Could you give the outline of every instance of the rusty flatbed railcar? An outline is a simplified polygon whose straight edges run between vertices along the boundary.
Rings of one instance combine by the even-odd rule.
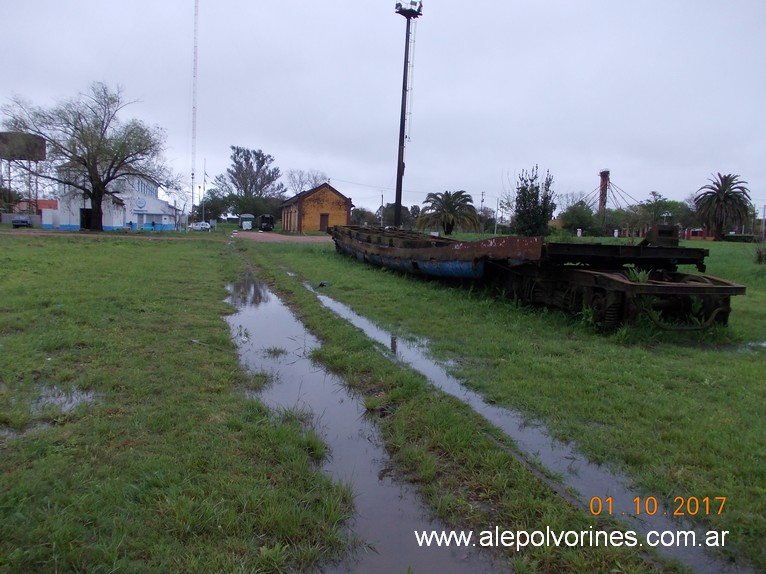
[[[634,320],[642,312],[663,328],[686,329],[703,329],[714,324],[727,325],[730,309],[730,296],[745,294],[745,287],[716,277],[702,274],[705,270],[704,258],[710,253],[706,249],[679,247],[676,239],[654,232],[639,245],[609,245],[593,243],[552,243],[541,237],[500,236],[478,241],[464,241],[390,228],[359,226],[336,226],[329,229],[338,251],[368,263],[405,272],[433,277],[491,281],[522,302],[556,307],[571,313],[589,312],[600,327],[607,331]],[[700,273],[692,274],[678,272],[678,265],[694,265]]]

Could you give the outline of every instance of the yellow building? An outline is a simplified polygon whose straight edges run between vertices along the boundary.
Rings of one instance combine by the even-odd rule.
[[[292,232],[325,231],[330,227],[336,225],[348,225],[350,221],[350,215],[353,205],[350,198],[345,197],[328,183],[324,183],[314,188],[303,192],[292,197],[281,204],[282,214],[282,230]]]

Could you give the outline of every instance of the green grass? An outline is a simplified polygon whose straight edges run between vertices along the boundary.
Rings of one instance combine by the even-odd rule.
[[[300,275],[285,282],[330,283],[323,291],[401,336],[430,338],[434,355],[455,365],[455,373],[493,402],[514,407],[547,424],[558,438],[571,441],[594,461],[605,463],[632,476],[646,495],[663,499],[673,508],[674,497],[728,497],[724,513],[697,517],[707,528],[731,531],[725,553],[745,557],[759,568],[766,569],[766,488],[766,421],[761,408],[766,402],[766,387],[762,386],[765,349],[747,344],[766,341],[766,266],[753,265],[753,245],[705,242],[709,250],[708,273],[746,284],[748,295],[734,298],[729,328],[697,333],[664,332],[644,323],[607,336],[596,333],[587,323],[555,311],[523,308],[485,292],[429,282],[369,267],[335,254],[332,245],[289,246],[260,244],[249,249],[262,266],[295,271]],[[397,406],[386,424],[390,446],[400,461],[416,475],[423,475],[424,490],[437,508],[449,510],[469,504],[464,496],[446,496],[437,479],[447,469],[457,477],[469,460],[457,443],[441,434],[454,427],[445,420],[461,411],[446,398],[447,412],[429,419],[433,398],[411,399],[400,384],[391,386],[390,395],[373,403],[381,410],[387,401]],[[342,348],[351,344],[317,322],[309,323],[325,335],[324,358],[339,369],[384,388],[389,376],[372,376],[359,366],[367,363],[353,354],[344,360]],[[464,489],[481,479],[463,476],[455,479]],[[527,512],[537,505],[537,494],[526,500]],[[456,513],[470,519],[470,511]],[[620,501],[620,506],[630,506],[632,501]]]
[[[294,416],[272,414],[255,400],[244,400],[240,389],[251,383],[241,368],[223,316],[231,309],[223,303],[226,281],[235,277],[242,264],[236,252],[219,239],[153,241],[106,236],[88,238],[17,236],[3,238],[0,313],[0,427],[7,430],[0,438],[0,572],[69,572],[82,571],[273,572],[305,568],[344,552],[347,546],[343,526],[353,507],[350,488],[330,481],[317,467],[326,450],[317,436]],[[53,405],[38,409],[39,396],[50,389],[90,391],[94,399],[65,413]],[[8,438],[9,429],[20,436]]]
[[[319,304],[314,296],[301,285],[300,279],[283,273],[286,263],[321,258],[318,266],[335,278],[334,263],[354,275],[356,268],[345,268],[346,261],[331,253],[331,259],[323,259],[328,250],[320,246],[287,246],[275,244],[252,244],[247,247],[261,277],[269,279],[323,343],[314,353],[314,358],[345,377],[349,385],[365,398],[368,412],[378,414],[386,445],[400,472],[417,485],[437,516],[456,528],[488,529],[497,525],[502,529],[585,529],[610,526],[609,522],[599,522],[567,503],[515,458],[512,445],[492,429],[466,405],[433,389],[422,376],[386,358],[355,328]],[[646,573],[655,571],[632,548],[533,548],[520,553],[507,552],[517,572],[607,572]],[[666,572],[676,572],[671,565]]]
[[[384,439],[399,472],[413,480],[437,515],[457,528],[586,529],[610,525],[571,506],[515,457],[512,445],[457,400],[435,391],[419,375],[384,358],[360,332],[322,307],[300,282],[329,282],[324,291],[404,337],[428,337],[438,358],[451,360],[456,373],[494,402],[518,407],[594,458],[631,473],[649,496],[728,496],[725,514],[707,519],[711,528],[731,530],[729,551],[765,568],[762,545],[765,529],[763,386],[758,382],[765,351],[744,343],[765,340],[763,266],[750,266],[752,245],[712,244],[708,272],[747,284],[748,296],[735,298],[730,328],[699,334],[660,333],[645,324],[604,337],[583,321],[555,312],[523,308],[485,292],[447,286],[370,268],[335,254],[332,245],[262,244],[239,240],[230,245],[224,231],[160,241],[105,235],[88,237],[5,235],[0,260],[0,426],[7,434],[0,434],[0,571],[269,572],[310,570],[348,548],[344,527],[353,507],[350,487],[333,483],[317,469],[327,449],[301,412],[269,412],[258,401],[243,399],[243,390],[269,384],[266,375],[244,375],[223,316],[229,312],[224,287],[249,263],[278,290],[323,342],[314,357],[338,372],[364,396],[369,413],[378,415]],[[654,572],[633,549],[540,548],[509,555],[517,572]],[[89,392],[92,399],[67,412],[39,400],[48,390]]]

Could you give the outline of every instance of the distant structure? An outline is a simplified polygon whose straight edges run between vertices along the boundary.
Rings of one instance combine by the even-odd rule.
[[[42,136],[20,132],[0,132],[0,160],[7,160],[7,189],[12,192],[13,182],[11,164],[15,161],[37,162],[46,160],[46,141]],[[29,207],[29,213],[37,213],[38,191],[38,170],[29,167],[25,170],[29,175],[28,203]],[[33,171],[35,182],[33,187],[31,180]],[[31,195],[34,186],[34,199]],[[4,179],[0,175],[0,183]],[[0,173],[3,171],[0,164]]]
[[[308,231],[327,231],[332,225],[349,225],[351,210],[353,206],[351,199],[345,196],[327,182],[316,187],[299,193],[283,202],[281,206],[283,231],[302,233]]]
[[[600,179],[598,213],[598,218],[602,225],[605,223],[606,212],[606,208],[610,184],[610,172],[608,169],[604,169],[599,173]]]
[[[19,132],[0,132],[0,159],[4,159],[8,161],[44,161],[46,158],[46,143],[43,137],[37,135]]]
[[[130,230],[161,231],[170,231],[178,229],[183,223],[180,210],[159,198],[159,184],[151,179],[136,175],[131,175],[119,179],[112,184],[111,193],[102,205],[102,218],[104,231]],[[91,228],[92,206],[90,201],[81,190],[59,183],[57,209],[43,212],[42,227],[46,229],[58,229],[72,231]],[[59,170],[65,171],[68,167],[60,167]]]

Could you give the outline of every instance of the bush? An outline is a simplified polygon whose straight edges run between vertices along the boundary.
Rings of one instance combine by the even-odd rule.
[[[766,264],[766,242],[762,241],[756,242],[755,259],[755,264]]]

